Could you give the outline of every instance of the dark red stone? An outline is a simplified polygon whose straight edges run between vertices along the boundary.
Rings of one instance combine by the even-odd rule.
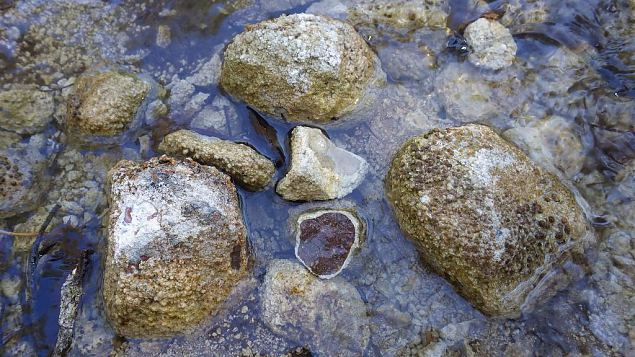
[[[333,274],[339,271],[347,258],[354,243],[356,231],[355,226],[349,217],[341,213],[331,212],[320,215],[315,218],[303,220],[300,226],[299,244],[297,252],[298,256],[313,273],[320,276],[324,276]]]

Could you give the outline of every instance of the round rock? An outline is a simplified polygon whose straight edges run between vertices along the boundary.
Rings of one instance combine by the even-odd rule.
[[[359,248],[362,238],[363,228],[358,218],[351,212],[343,210],[319,210],[302,213],[298,218],[297,225],[295,254],[299,261],[313,274],[323,279],[329,279],[338,275],[348,264],[354,251]]]
[[[524,305],[531,306],[550,295],[552,291],[540,291],[546,286],[545,277],[553,277],[552,268],[575,252],[580,251],[592,236],[589,225],[573,194],[553,175],[541,169],[517,148],[509,144],[487,126],[468,125],[462,127],[432,131],[407,141],[395,156],[386,179],[386,193],[394,209],[399,225],[407,237],[414,241],[424,260],[439,273],[452,282],[457,290],[483,312],[490,315],[517,316]]]
[[[365,304],[356,288],[339,277],[327,281],[319,279],[311,274],[298,263],[287,260],[274,260],[268,266],[261,292],[262,321],[275,333],[284,336],[301,344],[308,345],[314,354],[328,356],[359,356],[364,354],[370,338],[369,320]]]
[[[81,138],[88,137],[113,137],[121,134],[128,129],[133,129],[141,123],[137,118],[137,114],[144,100],[152,88],[151,84],[135,75],[116,71],[109,71],[97,73],[88,73],[81,76],[75,84],[74,93],[68,103],[67,127]]]
[[[472,49],[468,59],[475,65],[494,70],[502,69],[511,65],[516,55],[517,46],[509,30],[497,21],[481,18],[466,27],[464,34],[465,39]]]
[[[248,26],[244,32],[236,36],[225,52],[221,75],[221,85],[231,95],[242,100],[259,111],[272,115],[281,116],[290,121],[303,121],[324,122],[337,118],[353,109],[371,79],[375,77],[377,58],[366,43],[356,32],[353,27],[343,22],[325,17],[306,14],[294,14]]]
[[[50,93],[24,87],[26,88],[16,88],[0,92],[0,128],[9,131],[21,134],[34,134],[42,131],[51,120],[55,109],[53,95]]]
[[[111,192],[103,291],[107,317],[118,334],[132,338],[146,338],[169,337],[190,329],[217,312],[235,286],[248,272],[247,238],[236,190],[229,177],[212,167],[198,164],[191,160],[181,161],[162,156],[143,163],[122,161],[110,171]]]

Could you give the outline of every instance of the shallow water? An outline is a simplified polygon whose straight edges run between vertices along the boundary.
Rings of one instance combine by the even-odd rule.
[[[0,1],[0,87],[27,83],[54,93],[57,107],[56,120],[63,116],[65,88],[86,69],[119,66],[148,75],[172,92],[165,100],[171,111],[143,130],[150,147],[135,138],[119,146],[86,147],[58,133],[63,128],[53,120],[42,135],[59,144],[48,156],[52,163],[45,176],[50,180],[38,209],[0,221],[0,228],[18,232],[46,231],[37,238],[0,236],[0,298],[2,350],[5,355],[50,355],[56,344],[61,284],[75,267],[85,261],[84,290],[69,355],[254,355],[309,355],[308,341],[290,341],[269,331],[260,320],[257,289],[267,263],[274,258],[294,258],[290,218],[311,207],[355,206],[368,225],[366,242],[341,275],[358,289],[369,309],[372,339],[366,355],[553,355],[627,355],[635,353],[635,201],[635,4],[632,0],[546,1],[493,1],[488,4],[469,1],[425,1],[431,8],[448,13],[448,28],[421,24],[394,25],[387,21],[368,22],[349,16],[379,57],[388,81],[370,91],[350,117],[322,126],[335,143],[366,158],[372,169],[363,185],[340,202],[303,204],[285,202],[272,188],[256,193],[239,189],[254,260],[254,273],[220,315],[188,335],[169,340],[151,341],[127,340],[115,335],[104,319],[100,291],[104,232],[101,221],[107,209],[105,174],[120,159],[142,160],[157,155],[155,149],[165,134],[187,126],[203,107],[226,111],[226,126],[201,132],[250,144],[277,163],[276,181],[285,173],[290,124],[257,113],[225,96],[213,81],[190,80],[246,25],[287,13],[308,11],[349,18],[330,2],[294,0],[252,1],[8,1]],[[406,138],[435,127],[446,127],[474,121],[488,124],[502,133],[515,127],[521,133],[536,129],[551,140],[531,141],[525,149],[531,157],[575,187],[589,204],[598,239],[584,256],[568,262],[562,267],[559,293],[535,311],[516,320],[488,319],[452,290],[452,286],[421,263],[412,245],[403,237],[383,196],[383,178],[392,154]],[[477,70],[460,52],[447,47],[449,39],[483,13],[494,13],[513,33],[519,49],[513,66],[495,73]],[[162,48],[155,40],[159,26],[170,27],[170,44]],[[342,0],[345,9],[354,10],[359,2]],[[224,98],[231,101],[222,105],[214,101]]]

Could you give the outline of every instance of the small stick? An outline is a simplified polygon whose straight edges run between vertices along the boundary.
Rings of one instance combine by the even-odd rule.
[[[13,232],[0,229],[0,234],[8,235],[12,236],[21,237],[32,237],[37,236],[40,234],[37,232]]]

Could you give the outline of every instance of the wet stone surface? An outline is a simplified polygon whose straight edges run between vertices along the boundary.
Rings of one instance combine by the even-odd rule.
[[[540,0],[479,1],[411,0],[208,0],[198,1],[0,0],[0,155],[11,162],[0,200],[0,229],[24,234],[20,236],[0,233],[0,351],[11,356],[49,356],[57,344],[69,345],[68,356],[133,356],[296,356],[300,355],[411,356],[634,356],[635,327],[635,225],[634,142],[635,2],[602,0],[574,1]],[[557,294],[513,319],[488,318],[455,290],[455,286],[422,257],[415,244],[404,236],[384,195],[384,179],[394,155],[406,141],[432,130],[469,124],[482,123],[515,144],[544,171],[556,175],[586,207],[597,240],[583,253],[565,257],[544,288]],[[238,185],[239,211],[244,215],[245,253],[238,257],[236,245],[228,245],[217,262],[230,270],[250,266],[250,271],[212,317],[184,335],[164,339],[124,339],[108,320],[102,292],[109,208],[108,171],[123,159],[139,164],[160,155],[159,146],[167,135],[184,129],[250,147],[275,162],[256,182],[273,182],[257,192]],[[156,82],[131,124],[109,140],[94,140],[85,133],[68,131],[67,109],[85,73],[102,73],[112,68]],[[320,280],[296,259],[295,250],[298,216],[317,210],[353,211],[364,220],[365,239],[338,277]],[[247,48],[259,48],[258,70],[241,71],[257,75],[242,88],[261,90],[250,105],[229,95],[219,84],[230,45],[240,33],[251,32],[273,19],[300,13],[329,16],[350,25],[345,32],[358,34],[357,41],[325,43],[333,33],[314,23],[316,31],[294,31],[282,26],[265,41],[255,36]],[[336,160],[317,150],[320,169],[295,178],[328,178],[291,191],[306,195],[312,188],[323,197],[347,197],[311,202],[284,200],[273,187],[290,171],[295,150],[291,138],[294,125],[276,116],[282,100],[305,107],[298,120],[320,113],[325,119],[311,124],[336,147],[369,163],[364,170],[347,170],[351,165],[331,165],[351,157],[335,149]],[[310,58],[302,55],[358,48],[366,54],[349,63],[374,66],[376,73],[361,71],[338,72],[338,80],[312,81],[320,95],[307,91],[304,102],[284,90],[302,88],[311,69],[326,68],[328,57]],[[144,276],[146,285],[132,284],[127,294],[161,310],[167,297],[156,293],[140,294],[141,288],[188,281],[180,277],[166,283],[156,256],[143,252],[122,276]],[[71,305],[61,308],[65,279],[71,274],[79,252],[91,249],[76,315]],[[484,28],[482,39],[478,57],[467,41],[469,24],[501,24]],[[550,240],[564,224],[555,216],[535,221],[535,230],[547,232]],[[326,184],[334,172],[349,182],[334,189]],[[460,199],[456,181],[447,183],[447,199]],[[545,215],[532,205],[520,209],[522,217]],[[181,212],[196,218],[201,205],[189,204]],[[502,54],[495,62],[504,68],[494,70],[478,65]],[[175,308],[175,316],[205,304],[195,303]],[[354,108],[332,122],[332,113],[351,104]],[[130,224],[136,223],[138,208],[129,211]],[[263,77],[263,65],[280,77]],[[200,219],[207,225],[215,222],[211,214]],[[191,253],[210,247],[207,239]],[[60,315],[76,320],[57,324]],[[526,179],[512,193],[526,189]],[[44,230],[43,242],[33,233]],[[102,106],[106,95],[92,102]],[[315,52],[303,47],[317,43]],[[14,180],[15,166],[22,177]]]
[[[359,246],[360,236],[360,223],[351,213],[344,211],[318,211],[301,215],[298,220],[298,233],[296,239],[296,256],[312,273],[322,278],[331,278],[337,275],[345,266],[354,249]]]

